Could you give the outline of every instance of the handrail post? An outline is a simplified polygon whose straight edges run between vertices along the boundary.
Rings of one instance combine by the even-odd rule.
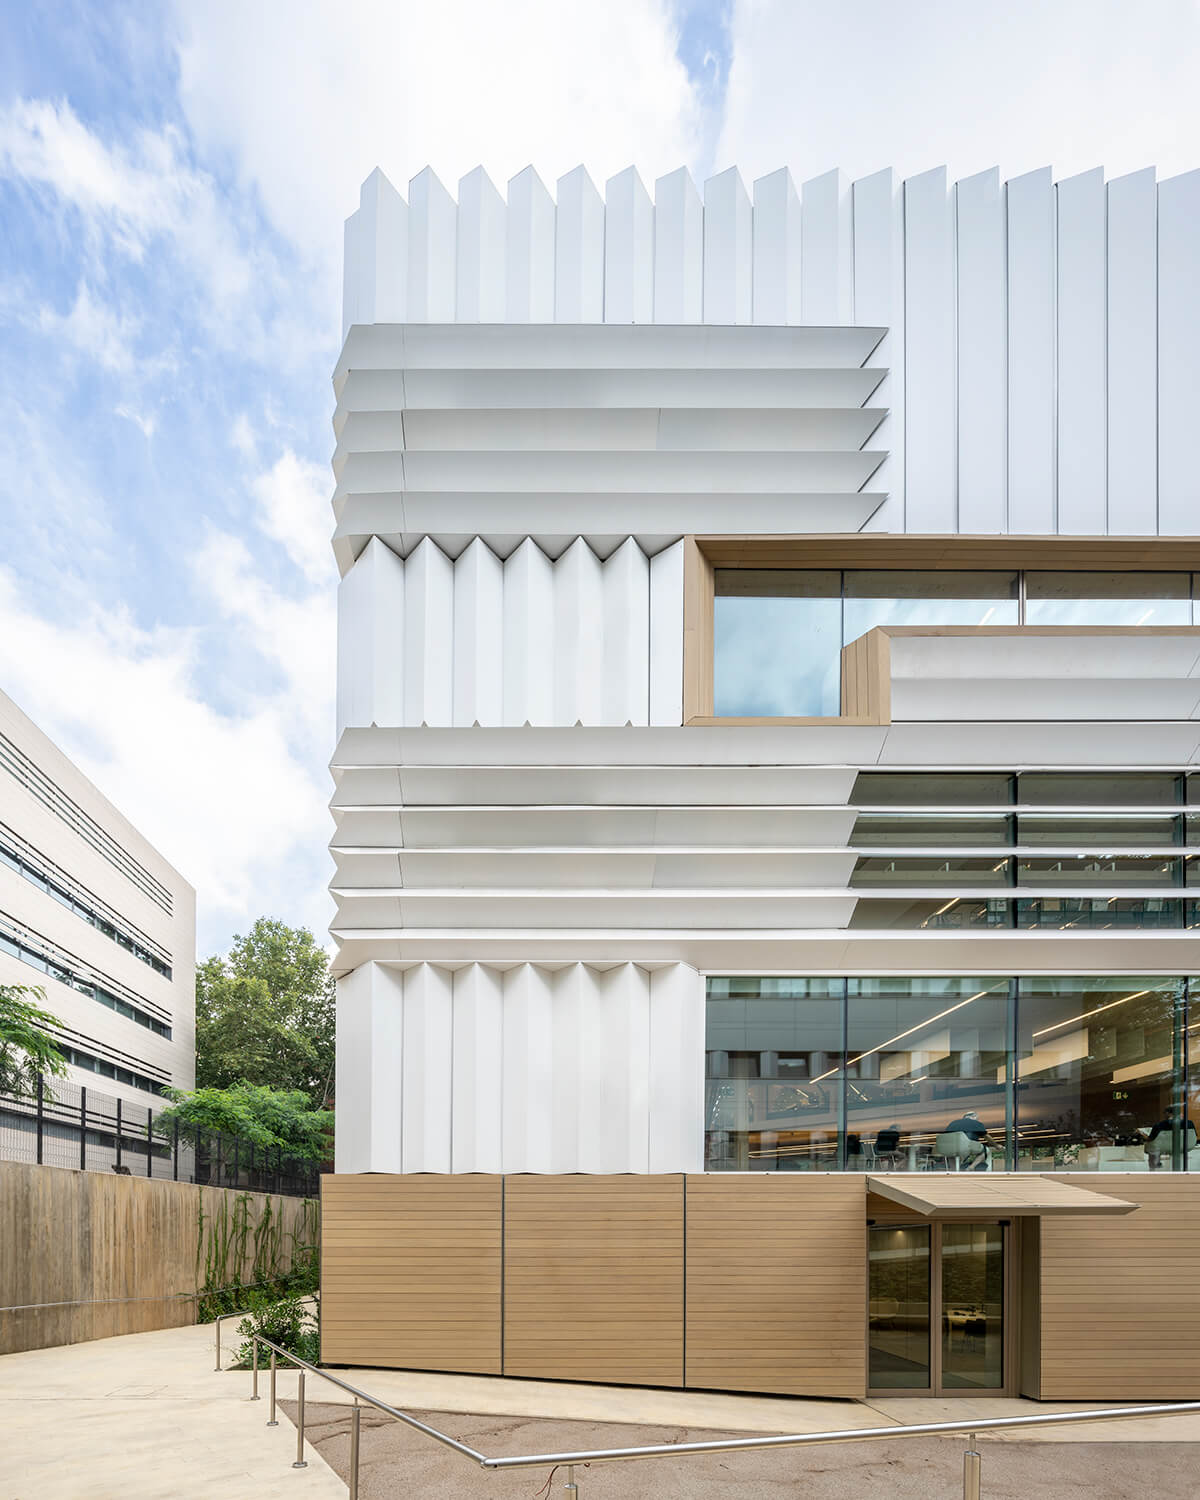
[[[252,1339],[252,1390],[251,1401],[258,1401],[260,1398],[258,1390],[259,1360],[259,1348],[257,1339]]]
[[[575,1465],[567,1465],[567,1477],[564,1486],[564,1494],[567,1500],[578,1500],[578,1487],[575,1480]]]
[[[214,1369],[216,1373],[221,1371],[221,1318],[219,1314],[214,1321],[215,1333],[215,1344],[216,1356]]]
[[[361,1415],[362,1409],[356,1396],[353,1405],[350,1442],[349,1479],[349,1493],[348,1500],[358,1500],[359,1484],[359,1466]]]
[[[301,1368],[298,1374],[298,1398],[296,1459],[293,1463],[292,1468],[303,1468],[308,1466],[304,1457],[305,1409],[305,1370]]]
[[[270,1412],[267,1426],[278,1426],[276,1415],[276,1383],[277,1361],[275,1350],[272,1348],[270,1362]]]
[[[964,1455],[963,1500],[981,1500],[981,1454],[976,1450],[977,1435],[973,1433],[970,1436],[970,1446]]]

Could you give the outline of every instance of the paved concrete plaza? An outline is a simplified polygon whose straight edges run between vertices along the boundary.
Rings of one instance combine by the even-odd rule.
[[[0,1357],[0,1500],[325,1500],[343,1500],[349,1398],[323,1382],[310,1381],[308,1468],[294,1471],[295,1431],[289,1419],[296,1388],[295,1372],[279,1372],[280,1427],[267,1429],[266,1376],[259,1385],[265,1399],[253,1405],[248,1372],[213,1371],[213,1329],[201,1326],[133,1335]],[[678,1440],[703,1434],[824,1430],[1070,1409],[1021,1401],[898,1399],[868,1403],[798,1400],[374,1370],[337,1372],[391,1404],[435,1415],[431,1421],[491,1454]],[[580,1471],[581,1498],[689,1495],[690,1500],[791,1489],[815,1497],[887,1495],[891,1500],[957,1495],[963,1443],[950,1439],[848,1445],[793,1452],[622,1464]],[[983,1440],[986,1497],[1087,1494],[1093,1500],[1152,1494],[1159,1500],[1183,1500],[1197,1491],[1192,1476],[1200,1435],[1200,1417],[1181,1417],[1047,1429],[1035,1439],[1000,1434]],[[547,1477],[542,1470],[490,1475],[399,1425],[368,1412],[364,1417],[364,1500],[387,1493],[532,1495]]]

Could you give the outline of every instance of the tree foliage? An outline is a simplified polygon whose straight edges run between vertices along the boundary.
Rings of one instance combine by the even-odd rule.
[[[58,1018],[45,1010],[37,1003],[45,1000],[45,991],[40,987],[0,984],[0,1092],[15,1097],[32,1094],[36,1088],[39,1075],[62,1076],[66,1071],[65,1060],[58,1046],[46,1028],[60,1026]]]
[[[201,1088],[191,1091],[167,1090],[172,1103],[156,1115],[159,1130],[167,1135],[177,1119],[182,1127],[239,1136],[257,1147],[281,1148],[285,1154],[308,1161],[322,1162],[330,1155],[334,1113],[317,1107],[303,1090],[281,1090],[240,1082],[229,1088]]]
[[[325,954],[307,928],[291,928],[281,921],[261,916],[246,936],[236,935],[227,955],[211,957],[198,966],[196,992],[197,1086],[202,1089],[229,1089],[240,1083],[303,1093],[314,1103],[324,1105],[332,1085],[334,1054],[334,984]]]

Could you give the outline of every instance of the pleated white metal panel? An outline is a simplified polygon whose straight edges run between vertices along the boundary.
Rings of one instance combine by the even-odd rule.
[[[958,359],[957,382],[958,416],[958,528],[965,533],[999,533],[1006,530],[1007,469],[1007,362],[1005,221],[1003,196],[998,172],[994,169],[957,182],[955,192],[958,280]]]
[[[1194,533],[1200,529],[1200,484],[1197,479],[1196,414],[1200,406],[1200,371],[1197,363],[1200,335],[1200,169],[1162,182],[1158,190],[1158,405],[1159,531],[1166,533]]]
[[[703,271],[704,245],[703,205],[690,174],[684,167],[658,179],[655,186],[655,222],[654,321],[661,324],[699,323],[703,317],[704,276]]]
[[[504,321],[506,309],[506,258],[507,208],[502,196],[481,167],[460,179],[458,199],[456,293],[455,320],[489,323]]]
[[[790,173],[785,167],[755,181],[753,191],[753,269],[752,284],[753,320],[756,324],[774,325],[795,324],[801,322],[801,202]]]
[[[741,324],[750,322],[752,313],[752,206],[739,174],[734,167],[705,182],[703,225],[703,316],[706,323]]]
[[[373,539],[338,585],[337,716],[338,735],[345,727],[404,721],[404,662],[402,642],[405,601],[405,563],[377,539]]]
[[[528,167],[509,181],[506,262],[507,305],[506,322],[553,322],[555,283],[555,204],[534,168]]]
[[[1055,532],[1055,314],[1054,189],[1048,167],[1010,180],[1007,185],[1007,234],[1009,346],[1008,431],[1008,531],[1019,535]]]
[[[635,168],[629,167],[606,182],[604,289],[604,320],[608,322],[649,323],[653,320],[654,291],[654,205]]]
[[[1102,168],[1061,181],[1057,186],[1058,446],[1058,491],[1057,528],[1060,533],[1098,535],[1105,531],[1107,483],[1106,464],[1106,421],[1105,194]]]
[[[604,322],[604,203],[586,170],[581,165],[557,181],[555,272],[555,321],[560,322]]]
[[[949,533],[957,532],[954,263],[953,222],[944,167],[906,180],[904,212],[905,244],[905,529],[910,532]]]
[[[805,182],[801,191],[802,245],[801,264],[802,322],[834,325],[849,323],[854,318],[852,201],[850,184],[841,171],[836,169]]]
[[[1108,182],[1107,378],[1108,382],[1108,502],[1107,529],[1110,534],[1153,534],[1157,529],[1157,238],[1155,173],[1150,168]]]
[[[456,258],[457,204],[430,168],[426,168],[410,182],[408,229],[408,318],[418,322],[454,321],[456,314]]]
[[[648,970],[631,961],[612,964],[366,964],[339,982],[338,1171],[466,1171],[618,1173],[696,1171],[702,1168],[704,983],[697,971],[679,963]]]

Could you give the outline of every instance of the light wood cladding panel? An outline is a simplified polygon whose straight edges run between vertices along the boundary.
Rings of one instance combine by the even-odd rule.
[[[594,1176],[508,1176],[505,1201],[505,1375],[677,1387],[683,1384],[684,1186],[680,1175]]]
[[[808,535],[698,536],[690,539],[714,568],[870,568],[893,567],[916,570],[1009,568],[1098,571],[1124,570],[1179,571],[1200,569],[1200,540],[1189,537],[1019,536],[971,536],[869,533],[829,534]]]
[[[866,1387],[866,1190],[864,1177],[808,1174],[689,1175],[687,1182],[687,1323],[686,1384],[691,1387],[830,1397],[863,1397]]]
[[[1067,1220],[1043,1219],[1040,1229],[1040,1397],[1045,1400],[1124,1400],[1183,1399],[1200,1393],[1200,1175],[1106,1174],[1095,1181],[1098,1189],[1139,1205],[1136,1212],[1117,1218]],[[1081,1177],[1065,1175],[1054,1180],[1080,1185]]]
[[[714,597],[715,579],[713,565],[697,545],[694,538],[684,538],[683,707],[683,722],[714,715],[713,655],[714,651]]]
[[[501,1374],[502,1177],[494,1175],[346,1175],[322,1178],[322,1358],[326,1363]]]

